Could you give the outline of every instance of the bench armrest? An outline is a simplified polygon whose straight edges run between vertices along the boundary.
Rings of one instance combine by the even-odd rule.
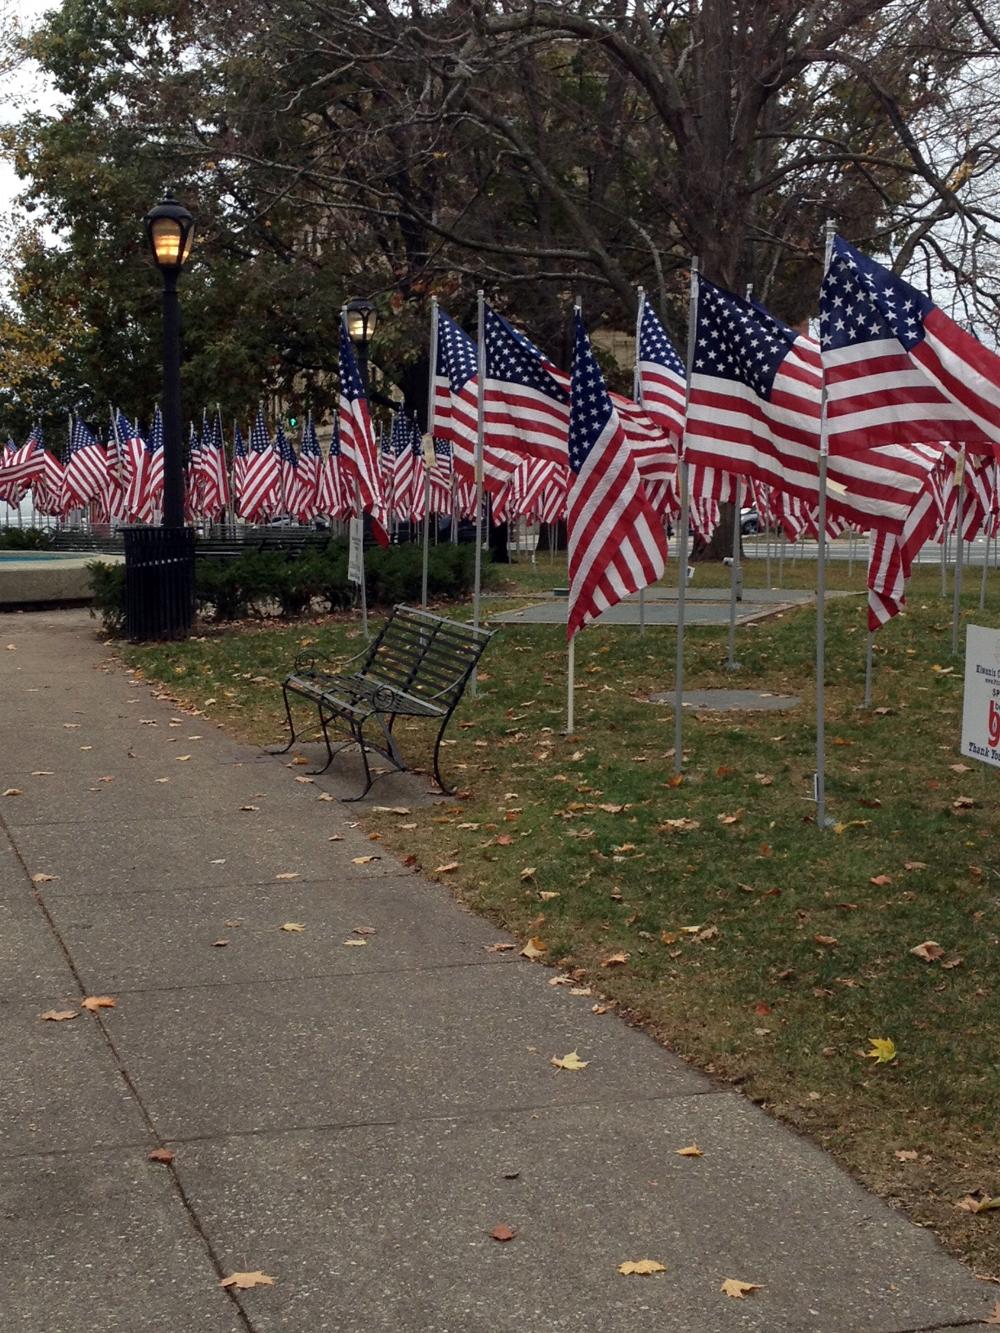
[[[293,671],[314,671],[318,662],[330,663],[336,659],[319,653],[302,652],[296,655],[293,664]],[[342,662],[338,658],[338,674],[366,655],[370,646],[367,646]]]

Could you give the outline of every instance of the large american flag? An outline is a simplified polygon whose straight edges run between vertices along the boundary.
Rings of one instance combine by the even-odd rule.
[[[674,438],[681,439],[684,428],[686,393],[686,373],[684,364],[652,307],[643,294],[638,321],[638,371],[639,403],[649,416]]]
[[[246,461],[241,498],[241,513],[245,520],[253,522],[267,519],[273,514],[280,500],[280,485],[281,481],[278,457],[273,447],[267,428],[262,407],[259,407],[250,431],[248,456]]]
[[[340,333],[340,388],[338,418],[342,467],[348,476],[357,481],[360,498],[360,508],[371,512],[374,520],[384,529],[386,514],[379,473],[376,443],[365,388],[362,382],[347,328],[346,319],[342,319]]]
[[[930,538],[941,521],[941,498],[934,474],[939,451],[933,445],[916,445],[913,450],[921,459],[925,468],[925,485],[908,513],[901,532],[872,531],[868,573],[868,629],[873,632],[902,610],[905,602],[905,584],[917,553]]]
[[[830,264],[821,288],[820,325],[828,400],[828,436],[831,455],[851,453],[865,446],[919,442],[954,441],[981,448],[1000,442],[1000,359],[941,312],[926,296],[836,236]]]
[[[41,427],[36,425],[32,429],[25,444],[18,448],[7,448],[0,458],[0,498],[6,499],[11,504],[19,504],[27,491],[43,474],[45,466]]]
[[[64,513],[95,500],[106,509],[109,491],[109,476],[105,450],[80,416],[74,416],[70,433],[68,454],[65,472],[63,477],[61,503]]]
[[[433,403],[433,418],[427,425],[430,434],[451,442],[456,473],[461,480],[474,482],[477,435],[478,389],[477,347],[473,339],[443,311],[438,308]],[[483,485],[489,491],[496,494],[505,486],[520,460],[519,455],[504,445],[500,445],[486,432],[484,436],[483,467]]]
[[[568,449],[571,474],[567,510],[567,531],[570,586],[567,631],[568,640],[610,606],[659,579],[665,569],[666,541],[663,527],[645,494],[633,454],[595,358],[581,315],[575,312],[575,352],[572,377]]]
[[[760,306],[728,292],[699,275],[695,347],[684,449],[688,461],[754,478],[817,506],[819,497],[819,441],[822,370],[819,344],[776,319]],[[828,500],[832,512],[863,527],[886,527],[899,532],[923,485],[923,469],[903,444],[876,448],[864,447],[849,457],[830,457],[828,468]]]

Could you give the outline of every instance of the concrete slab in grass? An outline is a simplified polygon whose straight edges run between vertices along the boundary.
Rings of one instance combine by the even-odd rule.
[[[3,1205],[0,1209],[0,1301],[4,1328],[17,1333],[207,1333],[245,1333],[246,1327],[230,1299],[218,1287],[218,1275],[165,1169],[134,1151],[99,1154],[66,1154],[3,1163]]]
[[[480,918],[459,910],[446,890],[408,875],[359,883],[333,881],[329,886],[286,881],[262,887],[232,886],[111,898],[106,895],[61,895],[50,898],[48,907],[86,987],[93,991],[126,991],[397,971],[511,961],[511,955],[483,952],[502,935]],[[284,922],[303,926],[302,931],[282,931]]]
[[[579,1105],[484,1117],[257,1137],[183,1144],[176,1160],[184,1189],[225,1264],[251,1253],[282,1279],[266,1301],[254,1301],[252,1319],[260,1333],[297,1329],[408,1333],[496,1333],[597,1331],[614,1333],[899,1333],[984,1317],[995,1295],[941,1251],[932,1239],[862,1190],[825,1156],[731,1093],[622,1105]],[[646,1278],[621,1276],[618,1265],[647,1257],[665,1264],[666,1273]],[[738,1303],[720,1291],[725,1277],[760,1284],[760,1289]],[[517,1239],[501,1245],[488,1236],[497,1223],[513,1228]],[[675,1150],[696,1140],[705,1156],[684,1160]]]
[[[105,1145],[146,1143],[147,1131],[143,1116],[120,1074],[94,1018],[85,1011],[72,1021],[42,1021],[38,1015],[47,1009],[79,1009],[81,996],[68,978],[40,999],[23,1000],[0,1007],[0,1048],[4,1053],[3,1074],[0,1078],[0,1157],[43,1152],[74,1152]]]
[[[22,998],[43,1001],[53,993],[75,989],[75,983],[64,955],[56,940],[48,923],[24,884],[22,871],[22,886],[20,894],[7,896],[0,894],[0,1000]]]
[[[275,883],[279,874],[298,874],[302,879],[335,883],[347,878],[367,879],[400,874],[400,862],[376,850],[360,831],[346,828],[335,804],[317,804],[315,817],[289,825],[273,812],[214,820],[203,817],[151,818],[138,806],[128,824],[130,841],[121,844],[114,823],[25,825],[16,829],[14,837],[29,869],[59,875],[58,881],[44,887],[56,893],[136,893],[237,883]],[[354,856],[377,857],[366,864],[353,865]]]
[[[115,1043],[161,1134],[168,1138],[464,1113],[478,1115],[493,1109],[685,1094],[708,1089],[708,1082],[646,1037],[608,1016],[594,1016],[589,1000],[546,985],[549,971],[520,962],[512,966],[474,966],[249,985],[131,993],[114,1018]],[[576,1049],[590,1064],[585,1077],[554,1069],[548,1061]]]

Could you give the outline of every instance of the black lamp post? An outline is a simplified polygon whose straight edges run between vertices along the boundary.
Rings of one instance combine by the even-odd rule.
[[[125,529],[126,585],[126,633],[131,640],[174,639],[186,636],[194,617],[194,530],[184,525],[184,485],[181,431],[180,316],[177,292],[178,277],[190,254],[194,232],[194,217],[177,201],[168,197],[146,215],[144,222],[148,242],[163,278],[163,381],[162,404],[164,485],[161,528],[132,527]]]
[[[180,316],[177,289],[178,278],[191,250],[194,234],[194,218],[183,205],[168,197],[149,212],[144,220],[147,237],[163,279],[163,404],[164,486],[162,524],[164,528],[181,528],[184,524],[184,487],[182,463],[180,357]]]
[[[376,306],[365,298],[354,297],[345,304],[344,309],[349,337],[357,348],[359,373],[367,395],[369,390],[368,377],[368,348],[376,327],[378,316]]]

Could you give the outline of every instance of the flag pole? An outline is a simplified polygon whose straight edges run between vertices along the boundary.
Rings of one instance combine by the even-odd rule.
[[[474,465],[475,493],[475,544],[473,622],[475,628],[479,628],[480,622],[483,519],[483,462],[485,427],[485,388],[486,366],[485,333],[485,304],[484,291],[481,287],[477,292],[477,420]],[[471,693],[476,696],[478,686],[477,673],[474,668],[470,682]]]
[[[572,735],[574,730],[575,676],[575,634],[568,639],[567,652],[567,714],[566,735]],[[574,299],[574,315],[582,312],[582,296],[578,293]],[[567,545],[567,556],[569,556],[568,543]],[[569,570],[566,578],[569,580]],[[571,600],[571,585],[569,591]],[[574,368],[575,366],[575,352],[574,354]]]
[[[872,701],[872,686],[873,648],[874,636],[873,632],[869,627],[867,635],[866,652],[864,708],[870,709]],[[868,535],[868,569],[871,569],[873,539],[871,529]]]
[[[828,450],[828,397],[827,378],[824,372],[821,380],[817,568],[816,704],[816,771],[814,779],[817,827],[824,831],[827,826],[825,790],[825,602],[826,580],[826,529]],[[824,278],[830,267],[833,247],[834,223],[828,220],[826,226],[824,270]]]
[[[677,624],[675,674],[674,775],[681,775],[683,768],[683,733],[682,716],[684,673],[684,629],[688,550],[688,535],[690,508],[688,465],[684,457],[682,437],[678,447],[678,472],[681,496],[681,505],[679,518]],[[685,418],[689,406],[696,331],[698,284],[700,258],[696,255],[692,258],[690,278],[688,334],[686,361]]]
[[[430,490],[430,475],[425,456],[424,461],[424,504],[425,510],[423,520],[422,586],[422,594],[421,607],[426,610],[428,601],[429,553]]]
[[[989,560],[990,536],[984,520],[984,551],[980,584],[979,609],[984,611],[985,607],[985,603],[987,580],[987,575]]]
[[[963,486],[966,461],[966,446],[962,444],[956,466],[954,482],[956,489],[956,561],[953,585],[953,597],[951,655],[956,656],[958,652],[959,623],[964,549],[962,513]]]
[[[741,575],[740,566],[741,516],[743,489],[742,476],[736,476],[735,482],[732,553],[730,571],[730,594],[728,640],[728,651],[726,668],[729,672],[740,670],[740,664],[735,659],[736,612],[739,580]]]
[[[640,353],[641,324],[643,315],[645,296],[644,286],[639,285],[637,289],[638,299],[635,332],[633,394],[633,398],[640,407],[644,407],[643,399],[639,357]],[[639,589],[639,634],[642,639],[645,633],[645,587]]]
[[[436,296],[431,297],[430,358],[428,383],[427,426],[427,435],[432,453],[435,430],[435,379],[438,354],[438,304]],[[421,606],[426,610],[428,597],[429,535],[429,503],[430,487],[428,461],[424,452],[425,484],[424,488],[425,508],[423,530],[422,599]]]

